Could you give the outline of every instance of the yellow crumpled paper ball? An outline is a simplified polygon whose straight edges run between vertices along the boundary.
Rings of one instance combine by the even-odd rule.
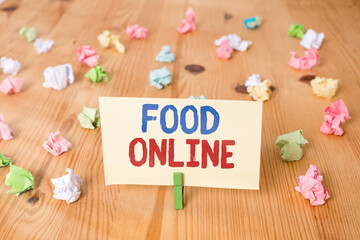
[[[331,78],[326,78],[316,77],[315,79],[311,80],[310,85],[311,83],[312,89],[313,91],[316,96],[328,98],[335,96],[338,86],[338,80],[335,80]]]
[[[120,42],[119,37],[120,36],[111,33],[110,31],[106,30],[101,34],[97,37],[97,38],[101,47],[103,48],[107,48],[113,46],[120,52],[123,53],[125,52],[125,48],[123,44]]]
[[[269,97],[271,92],[270,88],[271,82],[268,80],[263,80],[259,85],[255,86],[249,86],[247,87],[247,91],[253,99],[253,100],[257,101],[262,102],[269,100]]]

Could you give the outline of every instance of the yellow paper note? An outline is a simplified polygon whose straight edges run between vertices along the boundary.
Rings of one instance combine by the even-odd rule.
[[[246,189],[259,189],[259,183],[262,103],[246,101],[209,100],[203,101],[188,99],[121,98],[103,97],[99,98],[100,106],[101,124],[104,159],[105,179],[106,184],[173,185],[173,172],[182,172],[184,176],[184,186],[191,186]]]

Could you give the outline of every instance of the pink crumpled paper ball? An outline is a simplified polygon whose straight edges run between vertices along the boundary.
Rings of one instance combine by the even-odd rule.
[[[320,63],[320,58],[318,54],[317,53],[318,50],[316,48],[312,48],[309,50],[304,52],[304,56],[297,59],[296,52],[290,52],[291,57],[288,64],[295,69],[301,70],[305,70],[310,69]]]
[[[188,32],[190,32],[196,30],[195,19],[195,13],[193,9],[193,8],[190,7],[187,11],[186,13],[186,17],[182,20],[182,25],[181,27],[177,27],[176,29],[179,33],[184,34]]]
[[[11,75],[4,79],[3,81],[0,85],[0,90],[5,94],[13,94],[18,93],[21,91],[23,84],[23,78],[19,77],[15,77]]]
[[[323,178],[320,174],[320,173],[319,169],[315,166],[311,164],[305,175],[304,176],[300,176],[297,181],[299,186],[295,187],[296,191],[302,193],[303,197],[310,200],[310,205],[312,206],[316,206],[323,205],[328,198],[330,198],[329,194],[323,186],[322,183]]]
[[[64,152],[68,151],[72,146],[72,144],[64,138],[61,136],[57,137],[55,136],[61,133],[59,132],[54,133],[50,133],[49,132],[47,141],[44,142],[43,146],[45,150],[49,152],[55,156],[58,156]]]
[[[344,131],[343,130],[340,126],[342,124],[346,122],[344,121],[351,119],[349,115],[348,110],[343,101],[341,99],[333,103],[332,102],[332,107],[327,107],[324,112],[325,112],[324,121],[320,129],[321,132],[325,134],[330,134],[339,135],[337,136],[343,135]]]
[[[221,42],[219,47],[217,48],[216,53],[218,57],[224,60],[228,60],[231,56],[233,52],[233,49],[229,44],[227,40],[225,40]]]
[[[92,68],[93,67],[94,67],[98,64],[99,56],[96,51],[92,46],[80,46],[77,50],[77,54],[79,62],[83,64],[85,64]]]
[[[137,24],[136,24],[132,26],[127,26],[126,31],[130,38],[135,39],[143,39],[147,37],[148,35],[148,29],[145,28]]]
[[[4,117],[1,113],[0,116],[0,140],[9,140],[13,139],[12,132],[9,127],[4,121]]]

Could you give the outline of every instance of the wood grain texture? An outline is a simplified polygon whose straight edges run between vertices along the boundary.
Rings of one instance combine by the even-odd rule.
[[[185,1],[175,0],[72,0],[68,1],[46,0],[6,0],[0,7],[0,55],[18,59],[23,66],[18,75],[26,80],[21,94],[9,96],[0,94],[0,112],[14,132],[14,140],[0,142],[0,152],[12,158],[14,163],[32,172],[36,180],[36,188],[17,197],[6,193],[9,188],[3,183],[9,168],[0,168],[0,239],[360,239],[360,180],[360,130],[359,124],[360,56],[360,2],[356,0],[326,0],[322,1],[298,0],[251,1],[239,0],[189,0]],[[173,210],[173,188],[160,186],[105,186],[104,179],[100,129],[88,130],[81,128],[76,117],[83,106],[98,107],[98,96],[181,98],[203,95],[210,99],[250,100],[250,96],[238,93],[233,89],[254,73],[259,73],[263,79],[269,79],[276,88],[269,102],[264,103],[261,159],[260,191],[253,191],[186,187],[185,192],[185,208],[181,211]],[[325,40],[320,50],[321,64],[310,71],[300,72],[288,67],[289,51],[303,52],[299,39],[287,37],[287,29],[294,22],[325,33]],[[294,189],[297,177],[305,173],[310,164],[318,165],[324,177],[323,184],[332,197],[323,206],[313,207]],[[77,202],[70,205],[52,198],[53,187],[49,179],[64,175],[66,167],[73,169],[84,181],[81,198]],[[323,135],[319,131],[323,118],[323,111],[332,101],[343,99],[352,117],[344,126],[345,135],[341,137]],[[302,128],[310,144],[305,146],[303,160],[296,162],[283,162],[279,155],[279,149],[274,143],[277,135]],[[78,63],[75,51],[80,45],[92,45],[99,51],[101,64],[109,72],[110,82],[94,84],[83,77],[89,68]],[[44,68],[70,62],[74,68],[75,83],[61,92],[42,87]],[[216,57],[213,41],[220,35],[237,32],[244,39],[254,42],[247,52],[235,52],[231,60],[224,62]],[[339,91],[331,101],[314,96],[309,85],[297,80],[305,73],[340,79]],[[33,46],[16,33],[23,26],[35,26],[41,38],[56,40],[53,49],[47,54],[37,55]],[[74,146],[71,151],[55,158],[42,148],[48,132],[60,131]],[[95,37],[105,29],[119,33],[127,49],[126,54],[118,54],[115,49],[101,50]],[[172,71],[173,83],[160,91],[149,85],[148,72],[165,65]],[[198,31],[180,36],[175,30],[190,5],[195,9]],[[149,37],[144,40],[130,40],[125,33],[125,26],[137,23],[150,29]],[[157,63],[154,58],[164,44],[170,45],[177,56],[173,64]],[[242,24],[243,18],[259,14],[265,20],[258,30],[246,30]],[[187,72],[184,67],[189,64],[199,64],[206,68],[205,72],[195,75]],[[1,73],[0,81],[6,76]]]

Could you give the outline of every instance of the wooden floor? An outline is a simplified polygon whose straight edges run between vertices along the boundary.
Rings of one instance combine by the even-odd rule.
[[[68,1],[44,0],[6,0],[0,7],[0,55],[19,60],[23,66],[18,75],[26,80],[21,94],[9,96],[0,94],[0,111],[15,135],[12,141],[0,141],[0,152],[12,158],[14,163],[30,171],[35,176],[36,184],[34,189],[17,197],[6,193],[9,188],[4,183],[8,168],[0,168],[0,239],[9,239],[360,239],[360,127],[359,123],[360,57],[360,2],[356,0],[327,1],[293,0],[255,1],[235,0],[136,0],[72,0]],[[264,103],[261,160],[260,191],[252,191],[186,187],[185,192],[186,207],[181,211],[173,210],[173,187],[145,186],[105,186],[104,178],[100,129],[87,130],[80,127],[77,117],[83,106],[98,107],[98,96],[178,98],[203,95],[209,99],[251,100],[248,95],[237,93],[234,89],[238,83],[243,83],[252,73],[259,73],[263,79],[269,79],[276,88],[269,102]],[[296,51],[301,57],[304,50],[298,39],[287,36],[287,30],[291,23],[300,23],[309,28],[325,33],[325,40],[319,52],[322,64],[309,71],[302,72],[291,69],[287,64],[290,51]],[[323,206],[313,207],[295,189],[297,177],[305,173],[310,164],[318,166],[324,178],[323,184],[332,197]],[[344,126],[345,134],[341,137],[323,135],[319,131],[323,118],[323,110],[333,101],[343,98],[352,118]],[[53,186],[49,179],[64,175],[68,166],[84,180],[80,201],[69,205],[52,197]],[[308,143],[305,147],[303,160],[296,162],[285,162],[281,160],[278,147],[274,144],[277,135],[303,128]],[[82,45],[92,45],[99,51],[101,65],[109,72],[110,82],[95,84],[83,77],[89,68],[78,63],[75,50]],[[76,82],[61,92],[43,88],[43,71],[46,67],[72,63]],[[213,41],[223,35],[235,32],[254,43],[247,52],[234,52],[232,60],[224,61],[217,58]],[[339,79],[338,94],[331,100],[314,97],[310,86],[297,80],[306,73]],[[16,32],[23,26],[34,26],[39,32],[38,37],[55,40],[54,48],[47,54],[37,55],[34,47]],[[60,131],[75,147],[69,152],[55,158],[41,147],[49,132]],[[113,49],[101,50],[95,37],[106,29],[119,33],[127,49],[124,55]],[[149,85],[149,72],[165,65],[172,71],[173,83],[161,91]],[[190,5],[195,9],[198,31],[181,36],[174,30],[180,24],[186,10]],[[125,33],[126,26],[137,23],[149,28],[149,37],[144,40],[130,40]],[[158,63],[154,59],[163,45],[170,45],[177,56],[173,64]],[[243,19],[255,15],[263,16],[263,24],[257,30],[246,30],[242,23]],[[190,63],[204,66],[206,70],[196,76],[183,68]],[[1,72],[0,81],[6,76]]]

